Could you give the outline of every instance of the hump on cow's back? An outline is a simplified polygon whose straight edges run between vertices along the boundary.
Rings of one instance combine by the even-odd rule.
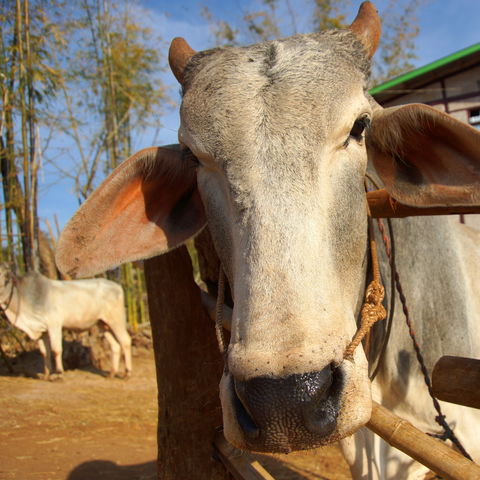
[[[31,305],[35,309],[44,307],[47,303],[47,300],[50,288],[49,279],[37,272],[28,272],[24,277],[19,278],[19,287],[21,291],[20,293],[22,297],[27,299]]]

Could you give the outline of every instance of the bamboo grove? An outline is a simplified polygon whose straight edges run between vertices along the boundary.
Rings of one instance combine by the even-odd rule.
[[[4,14],[0,26],[0,44],[2,58],[0,76],[0,84],[2,100],[2,111],[0,121],[0,153],[4,206],[4,220],[2,234],[2,250],[1,255],[10,261],[16,260],[22,270],[39,270],[37,196],[37,185],[38,163],[36,144],[36,107],[34,94],[32,56],[39,51],[31,45],[36,41],[31,35],[29,6],[28,1],[22,3],[18,0],[12,9],[9,23]]]
[[[139,24],[129,10],[128,1],[117,5],[107,0],[77,0],[69,3],[35,0],[0,1],[0,86],[1,104],[0,129],[0,157],[3,194],[0,227],[0,261],[9,263],[18,274],[36,270],[52,278],[62,278],[54,265],[54,251],[58,229],[54,232],[51,226],[54,219],[38,219],[39,169],[43,163],[48,163],[61,177],[72,179],[79,204],[83,202],[105,176],[131,153],[132,135],[150,125],[158,125],[162,104],[166,99],[165,89],[156,75],[162,70],[158,50],[147,46],[157,40],[149,30]],[[147,321],[144,277],[142,264],[128,264],[106,274],[124,287],[129,324],[135,329],[138,324]],[[42,159],[42,151],[56,142],[57,155]]]

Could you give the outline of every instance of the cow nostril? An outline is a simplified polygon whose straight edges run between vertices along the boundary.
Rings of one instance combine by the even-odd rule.
[[[318,373],[311,387],[309,394],[311,401],[305,403],[303,411],[303,416],[306,428],[311,432],[324,437],[328,436],[335,430],[336,426],[338,411],[338,394],[342,386],[342,378],[341,371],[332,367],[327,367]]]
[[[240,426],[247,437],[252,440],[258,438],[260,431],[251,416],[248,412],[241,400],[238,394],[242,395],[243,390],[244,390],[242,382],[238,383],[234,381],[233,390],[233,406],[236,414],[237,420]]]
[[[313,408],[306,408],[304,414],[305,427],[311,432],[323,437],[329,436],[336,429],[336,422],[337,410],[331,401],[327,400],[321,404],[312,405]]]
[[[301,389],[306,402],[318,402],[328,394],[333,382],[333,374],[334,370],[332,366],[330,365],[320,371],[312,373],[297,375],[297,382],[301,385]]]
[[[337,368],[333,365],[329,365],[322,369],[306,373],[291,374],[285,377],[258,376],[245,380],[230,378],[231,405],[238,427],[242,432],[247,445],[256,448],[272,444],[279,451],[291,451],[294,445],[304,445],[299,439],[305,437],[314,438],[314,444],[322,444],[334,433],[337,426],[337,417],[340,409],[343,386],[343,373],[341,368]]]

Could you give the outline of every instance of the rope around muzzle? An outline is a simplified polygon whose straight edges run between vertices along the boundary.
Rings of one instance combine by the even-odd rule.
[[[385,295],[385,290],[381,282],[376,243],[373,230],[373,222],[368,209],[368,224],[369,238],[373,275],[373,279],[366,289],[365,296],[365,300],[361,312],[361,318],[360,325],[352,340],[345,350],[343,358],[346,360],[353,361],[353,355],[356,348],[370,331],[372,327],[377,321],[386,319],[387,314],[386,310],[382,303]]]

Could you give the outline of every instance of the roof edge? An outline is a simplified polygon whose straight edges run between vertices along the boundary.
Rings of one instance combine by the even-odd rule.
[[[464,57],[476,52],[480,50],[480,42],[479,42],[435,61],[428,64],[396,77],[370,89],[369,93],[372,95],[382,92],[403,82],[413,79],[447,64]]]

